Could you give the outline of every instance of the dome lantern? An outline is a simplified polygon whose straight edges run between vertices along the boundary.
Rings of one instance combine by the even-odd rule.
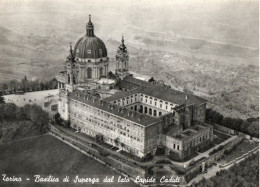
[[[119,45],[119,50],[123,51],[124,52],[128,51],[127,50],[127,49],[124,43],[124,36],[122,34],[122,38],[121,42],[122,42],[120,46]]]
[[[91,37],[95,36],[94,35],[94,26],[92,22],[91,21],[91,15],[89,15],[89,21],[86,26],[86,36]]]

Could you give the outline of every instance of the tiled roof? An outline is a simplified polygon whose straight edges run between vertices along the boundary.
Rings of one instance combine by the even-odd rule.
[[[110,101],[108,102],[113,101],[129,96],[130,96],[134,94],[138,93],[138,89],[132,89],[134,90],[126,91],[121,91],[116,94],[111,96],[111,97],[104,98],[105,101]]]
[[[156,122],[160,121],[160,118],[157,118],[153,117],[133,111],[125,107],[122,107],[115,104],[113,104],[101,99],[90,94],[84,93],[80,91],[73,91],[75,92],[70,92],[69,95],[70,98],[86,104],[94,107],[104,111],[108,112],[120,117],[131,121],[135,123],[139,124],[143,126],[147,126]]]
[[[152,85],[152,83],[147,82],[133,77],[131,76],[126,76],[124,79],[118,82],[119,87],[125,88],[127,89],[131,89],[136,88],[141,86],[144,87],[148,87]]]
[[[120,93],[115,95],[110,98],[107,98],[108,101],[112,101],[127,96],[137,93],[140,93],[155,97],[162,100],[174,103],[179,105],[186,104],[191,105],[189,104],[194,104],[198,105],[206,102],[206,100],[197,96],[193,95],[187,95],[186,93],[169,88],[166,88],[166,87],[162,85],[154,84],[134,78],[130,76],[128,76],[119,82],[119,87],[123,88],[130,89],[130,91],[123,91]]]

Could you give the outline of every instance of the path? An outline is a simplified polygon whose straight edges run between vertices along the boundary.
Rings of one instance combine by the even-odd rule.
[[[246,159],[248,157],[244,157],[242,158],[238,160],[237,160],[231,164],[224,167],[219,167],[220,165],[219,164],[215,166],[214,165],[209,168],[208,167],[207,173],[203,173],[199,174],[194,178],[187,184],[188,186],[192,184],[192,183],[196,183],[203,179],[203,178],[208,179],[212,177],[216,176],[216,173],[222,170],[226,170],[233,166],[235,164],[237,164]],[[259,149],[257,149],[250,154],[255,154],[253,153],[259,152]]]
[[[46,134],[32,136],[25,138],[12,141],[6,143],[2,143],[1,141],[0,145],[4,145],[9,144],[20,141],[24,141],[30,139],[32,139],[38,137],[49,135],[49,133],[44,133]]]

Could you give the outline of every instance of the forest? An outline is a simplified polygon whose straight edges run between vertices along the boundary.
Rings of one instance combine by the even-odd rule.
[[[19,139],[24,138],[31,136],[43,134],[47,132],[48,128],[49,117],[48,113],[42,110],[40,106],[36,105],[30,105],[28,104],[23,107],[17,107],[15,104],[9,103],[5,104],[0,104],[0,141],[4,143]]]
[[[19,81],[15,80],[12,80],[8,82],[2,84],[2,85],[0,88],[1,93],[0,94],[4,95],[8,94],[12,94],[22,92],[37,91],[53,89],[57,89],[57,80],[54,78],[50,80],[46,81],[36,80],[28,80],[26,76],[24,78]]]
[[[245,133],[258,138],[259,136],[259,118],[249,118],[245,120],[244,120],[237,118],[225,117],[219,113],[211,109],[207,109],[206,112],[206,121],[221,125],[235,130],[240,132]]]

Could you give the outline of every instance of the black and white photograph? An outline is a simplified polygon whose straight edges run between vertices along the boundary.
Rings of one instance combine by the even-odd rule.
[[[73,186],[122,187],[158,187],[162,186],[191,187],[259,187],[259,0],[0,0],[0,187],[69,187]]]

